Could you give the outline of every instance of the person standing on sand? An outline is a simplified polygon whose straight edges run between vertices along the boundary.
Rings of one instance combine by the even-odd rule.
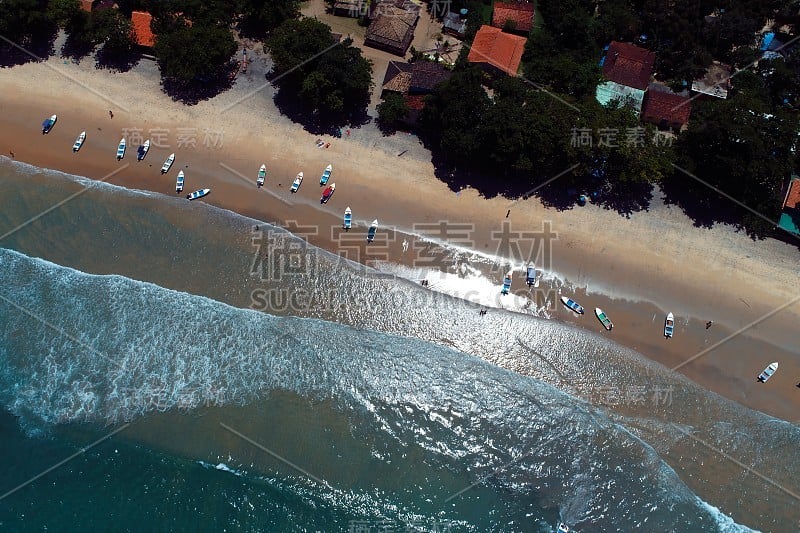
[[[708,321],[706,324],[706,329],[708,329],[712,326],[713,322],[714,321]]]
[[[113,119],[113,111],[111,110],[109,110],[109,114],[111,119]]]
[[[12,159],[15,159],[15,155],[13,151],[11,149],[9,152],[11,156]]]

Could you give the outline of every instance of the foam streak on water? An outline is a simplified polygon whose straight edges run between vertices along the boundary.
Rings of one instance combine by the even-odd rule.
[[[359,425],[389,437],[397,448],[383,451],[391,457],[410,446],[424,449],[432,467],[467,471],[476,482],[491,476],[490,485],[513,500],[535,493],[537,500],[564,508],[573,519],[605,529],[647,527],[657,530],[723,527],[651,449],[604,417],[550,386],[492,366],[473,357],[419,341],[307,319],[283,318],[237,308],[117,276],[91,276],[1,249],[3,295],[38,318],[4,309],[0,342],[0,400],[27,424],[35,425],[82,421],[107,423],[133,419],[153,410],[195,407],[207,402],[252,404],[273,391],[286,390],[322,400],[329,399],[359,420]]]

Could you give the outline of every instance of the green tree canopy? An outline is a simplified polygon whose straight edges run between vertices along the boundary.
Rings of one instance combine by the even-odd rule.
[[[247,35],[257,37],[264,37],[287,20],[299,18],[300,12],[300,2],[296,0],[250,0],[243,3],[242,18],[240,25],[242,32]]]
[[[373,85],[371,62],[363,57],[360,50],[352,45],[352,39],[336,42],[329,27],[313,18],[289,19],[275,29],[265,44],[265,49],[273,59],[276,82],[284,93],[296,97],[299,103],[312,114],[327,120],[341,119],[364,111]]]
[[[377,107],[378,118],[378,123],[384,131],[390,131],[395,129],[408,114],[409,109],[403,96],[394,92],[389,92],[384,98],[382,102]]]

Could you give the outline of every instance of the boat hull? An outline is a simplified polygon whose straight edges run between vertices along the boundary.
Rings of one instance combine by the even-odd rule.
[[[769,380],[776,371],[779,366],[777,362],[773,362],[765,368],[759,376],[758,375],[757,381],[764,383]]]
[[[207,196],[211,191],[210,189],[203,189],[196,191],[187,195],[186,198],[191,201]]]
[[[161,173],[163,174],[167,173],[170,169],[174,161],[174,158],[175,154],[171,154],[167,159],[163,165],[162,164]]]
[[[579,304],[573,300],[569,298],[564,296],[565,297],[561,297],[561,302],[567,307],[576,313],[581,315],[585,313],[584,308]]]
[[[664,333],[665,338],[671,338],[674,333],[674,318],[672,313],[668,313],[665,320]]]
[[[595,314],[598,319],[606,330],[609,331],[613,329],[613,324],[606,314],[599,308],[595,308]]]

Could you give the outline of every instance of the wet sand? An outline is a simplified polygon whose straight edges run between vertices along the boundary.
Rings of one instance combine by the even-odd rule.
[[[401,134],[385,139],[370,125],[338,138],[322,137],[331,147],[316,148],[315,137],[276,113],[267,87],[231,107],[240,98],[264,84],[253,67],[253,78],[241,80],[241,87],[190,108],[172,102],[160,92],[150,64],[141,65],[129,73],[113,76],[84,65],[65,65],[52,59],[49,63],[93,88],[90,92],[70,83],[56,83],[46,64],[27,65],[0,72],[1,153],[13,152],[17,160],[134,188],[174,195],[177,170],[187,173],[184,194],[208,186],[213,193],[202,201],[304,233],[311,243],[338,253],[344,245],[336,238],[345,206],[354,210],[354,235],[365,234],[369,220],[379,218],[382,232],[394,228],[412,233],[423,223],[471,224],[465,245],[484,254],[508,256],[496,235],[507,222],[511,231],[538,231],[547,220],[557,235],[549,255],[537,258],[537,265],[569,282],[560,293],[573,296],[587,308],[587,315],[577,318],[558,303],[549,303],[550,316],[597,331],[603,330],[593,315],[594,306],[603,308],[615,323],[611,338],[671,368],[702,354],[678,370],[705,387],[752,408],[795,422],[800,404],[800,358],[796,336],[800,307],[798,302],[702,355],[723,339],[797,297],[797,248],[772,240],[755,242],[724,227],[697,229],[679,211],[658,205],[629,219],[593,206],[560,212],[544,208],[534,199],[516,203],[504,198],[484,199],[471,189],[455,193],[434,177],[429,155],[412,135]],[[415,237],[396,236],[389,230],[387,242],[371,254],[407,264],[413,263],[413,253],[403,253],[401,242]],[[145,138],[152,129],[166,129],[165,142],[155,142],[145,160],[136,162],[136,143],[131,141],[131,129],[139,129]],[[320,206],[319,174],[331,162],[337,190],[328,205]],[[767,385],[756,384],[755,377],[771,361],[780,361],[780,369]],[[675,338],[663,339],[663,315],[670,310],[677,317]],[[52,133],[42,136],[39,124],[53,112],[60,116]],[[124,161],[115,161],[116,145],[124,134],[130,139]],[[266,186],[257,191],[254,180],[261,162],[268,166]],[[288,193],[293,177],[301,169],[306,177],[298,195]],[[175,164],[165,177],[158,170],[170,152],[177,152]],[[77,155],[70,149],[78,132],[87,131],[87,141]],[[177,145],[190,128],[194,132],[195,146]],[[364,258],[365,244],[347,244],[350,253]],[[521,268],[528,259],[523,254],[507,262]],[[521,274],[516,275],[513,290],[525,290]],[[707,319],[715,322],[710,330],[704,328]]]

